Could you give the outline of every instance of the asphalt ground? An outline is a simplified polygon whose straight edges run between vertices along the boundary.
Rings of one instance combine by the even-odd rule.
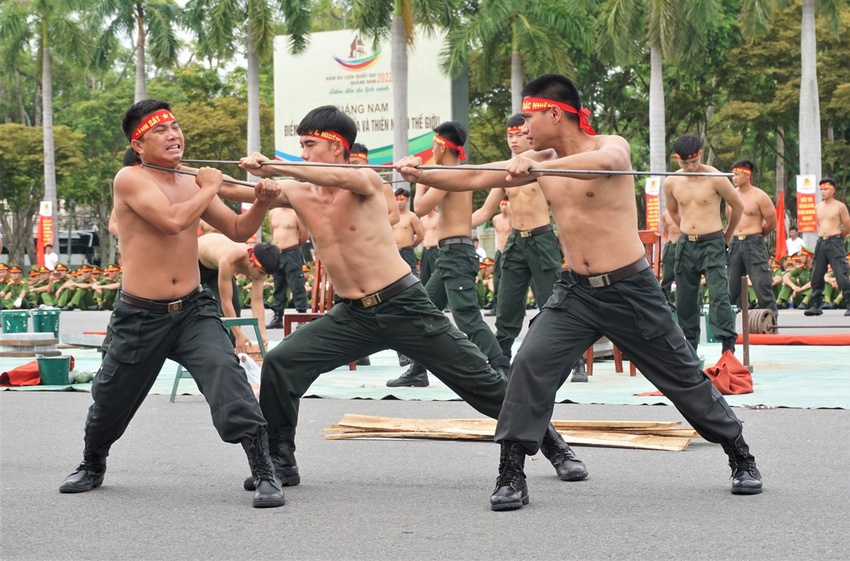
[[[166,396],[150,395],[125,434],[113,447],[104,487],[82,495],[61,495],[57,487],[81,459],[83,426],[91,395],[83,392],[0,392],[0,558],[41,560],[118,559],[472,560],[513,559],[850,559],[850,454],[846,441],[850,423],[847,410],[801,409],[734,409],[745,423],[745,434],[765,478],[765,493],[755,496],[732,496],[725,455],[719,447],[697,439],[685,453],[576,447],[591,473],[586,482],[561,482],[542,455],[527,459],[531,504],[516,512],[492,513],[487,502],[497,475],[498,447],[492,443],[415,440],[326,441],[320,433],[347,413],[420,418],[472,418],[480,416],[463,402],[306,399],[302,402],[297,454],[303,484],[286,490],[287,505],[276,509],[251,509],[251,494],[240,487],[248,471],[242,447],[221,442],[211,424],[206,404],[201,396],[183,396],[173,405]],[[673,407],[557,404],[555,419],[682,420]],[[103,313],[77,312],[62,315],[62,331],[79,330],[86,321],[103,321]]]

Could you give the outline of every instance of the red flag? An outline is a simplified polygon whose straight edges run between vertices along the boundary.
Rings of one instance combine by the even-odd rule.
[[[776,219],[777,223],[776,232],[776,236],[775,259],[779,261],[783,259],[787,253],[786,242],[785,213],[784,192],[780,192],[776,206]]]

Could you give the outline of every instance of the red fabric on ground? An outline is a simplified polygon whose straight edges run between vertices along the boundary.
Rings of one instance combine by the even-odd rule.
[[[40,385],[40,379],[38,361],[32,361],[0,374],[0,385],[20,386]]]
[[[741,364],[732,352],[727,350],[723,354],[718,362],[715,366],[706,368],[705,372],[722,394],[727,395],[736,395],[753,393],[753,383],[751,374],[748,369]]]
[[[749,334],[749,343],[755,345],[802,345],[825,346],[850,346],[850,334],[846,333],[838,333],[834,334],[791,334],[787,335],[779,334]],[[743,344],[743,336],[739,335],[736,341],[737,344]]]
[[[751,373],[737,359],[734,354],[727,350],[722,356],[716,365],[711,367],[706,368],[705,372],[722,395],[736,395],[753,393],[753,385]],[[649,397],[650,396],[663,396],[661,391],[654,391],[634,393],[635,396]]]

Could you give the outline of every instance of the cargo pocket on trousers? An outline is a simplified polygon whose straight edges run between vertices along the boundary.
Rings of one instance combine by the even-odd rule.
[[[113,311],[114,317],[112,331],[112,338],[109,344],[108,352],[120,363],[129,364],[137,364],[140,359],[140,349],[145,350],[142,334],[142,329],[146,315],[145,311],[133,309],[127,313],[127,307],[123,306]]]

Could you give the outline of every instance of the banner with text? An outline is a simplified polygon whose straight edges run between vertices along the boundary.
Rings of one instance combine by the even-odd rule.
[[[297,124],[310,110],[322,105],[335,105],[354,119],[358,126],[357,141],[369,148],[369,162],[375,164],[393,163],[393,121],[391,49],[388,37],[373,50],[371,40],[361,36],[355,29],[313,33],[306,51],[296,57],[288,52],[289,36],[278,36],[275,40],[274,74],[275,82],[275,145],[277,158],[300,161],[299,137],[296,133]],[[445,38],[441,33],[431,37],[417,29],[415,40],[409,52],[408,101],[408,125],[409,153],[422,156],[425,161],[431,158],[433,127],[452,118],[452,100],[451,79],[439,70],[438,56]]]
[[[816,204],[816,197],[817,183],[815,175],[797,175],[797,224],[799,233],[818,232],[818,226],[815,208]]]
[[[646,229],[651,231],[660,232],[660,209],[659,207],[660,201],[659,197],[660,193],[661,178],[652,176],[647,179],[645,187],[646,207]]]
[[[51,201],[40,201],[39,218],[37,229],[36,251],[38,264],[39,266],[44,265],[44,260],[45,246],[48,244],[53,244],[54,234],[52,215],[52,205]]]

